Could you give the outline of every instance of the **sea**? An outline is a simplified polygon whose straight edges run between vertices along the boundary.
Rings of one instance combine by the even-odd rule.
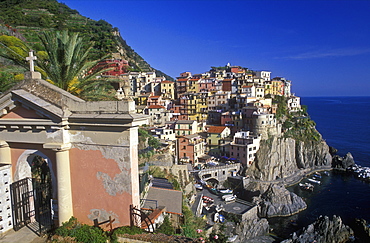
[[[340,216],[345,224],[351,226],[356,218],[362,218],[366,220],[370,223],[370,184],[362,181],[349,174],[331,171],[328,176],[322,176],[322,184],[315,187],[313,192],[302,191],[298,185],[287,188],[303,198],[307,204],[307,209],[293,216],[269,219],[270,226],[275,234],[280,237],[285,238],[295,231],[312,223],[321,215],[326,215],[331,218],[335,215]],[[301,97],[301,104],[308,106],[308,113],[313,121],[315,121],[317,130],[321,133],[323,138],[329,146],[336,148],[338,150],[337,154],[343,156],[349,151],[354,158],[356,164],[364,166],[370,167],[370,97]]]

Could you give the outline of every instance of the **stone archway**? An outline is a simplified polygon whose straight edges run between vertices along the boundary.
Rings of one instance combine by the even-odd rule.
[[[55,198],[57,197],[57,183],[55,175],[53,169],[51,161],[46,155],[41,152],[37,150],[25,150],[19,157],[17,161],[15,174],[14,177],[14,181],[18,181],[27,178],[32,178],[32,173],[31,169],[32,165],[32,162],[36,156],[38,156],[44,159],[48,166],[50,171],[51,181],[53,190],[53,194],[52,197]]]
[[[40,227],[40,231],[49,230],[53,223],[52,219],[54,216],[53,206],[54,202],[53,202],[57,195],[57,188],[56,178],[53,171],[51,160],[41,152],[37,150],[26,150],[18,157],[14,179],[15,182],[25,180],[27,180],[29,195],[25,203],[29,209],[29,216],[31,222],[37,221]]]

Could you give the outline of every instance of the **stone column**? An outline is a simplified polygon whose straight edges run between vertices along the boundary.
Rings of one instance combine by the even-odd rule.
[[[58,211],[58,215],[59,227],[64,222],[68,221],[73,214],[72,193],[70,169],[70,165],[69,154],[70,145],[60,144],[44,144],[44,148],[48,148],[53,149],[56,153],[57,189]]]
[[[5,141],[0,141],[0,164],[11,164],[11,151],[9,146],[7,142]]]

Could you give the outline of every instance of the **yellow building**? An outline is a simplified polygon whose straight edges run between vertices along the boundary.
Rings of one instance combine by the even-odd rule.
[[[207,119],[208,110],[207,99],[207,94],[205,93],[198,93],[198,95],[196,97],[196,118],[198,122],[206,121]]]
[[[198,85],[199,78],[191,78],[188,83],[188,87],[187,92],[191,93],[195,93],[199,92],[199,83]]]
[[[165,98],[174,99],[175,97],[175,83],[171,81],[165,80],[160,83],[160,89],[162,97]]]

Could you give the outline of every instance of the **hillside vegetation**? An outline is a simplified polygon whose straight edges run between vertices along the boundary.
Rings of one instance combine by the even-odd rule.
[[[104,20],[94,20],[80,15],[78,11],[70,8],[66,5],[55,0],[1,0],[0,9],[0,35],[13,35],[25,41],[36,50],[40,50],[41,46],[38,37],[39,31],[62,30],[67,29],[74,32],[80,32],[82,36],[89,37],[90,41],[94,41],[93,59],[98,59],[110,53],[119,53],[120,58],[128,60],[133,71],[155,71],[158,76],[164,76],[171,81],[173,79],[160,71],[153,68],[138,54],[132,49],[120,35],[118,28],[114,27]]]

